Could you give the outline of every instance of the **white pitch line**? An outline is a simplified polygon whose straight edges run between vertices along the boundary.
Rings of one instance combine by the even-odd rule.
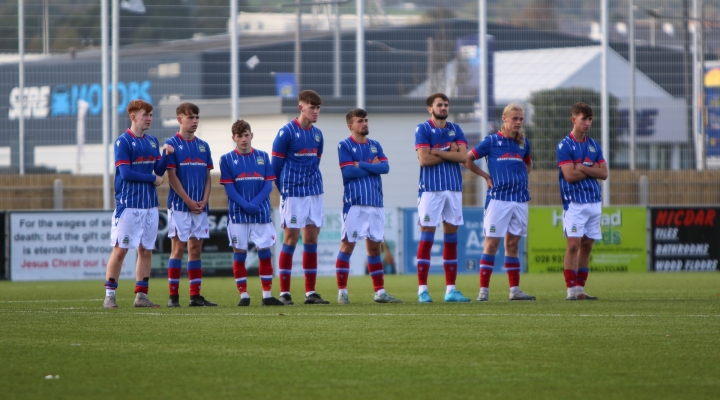
[[[104,299],[71,299],[65,300],[50,299],[46,300],[20,300],[10,301],[12,300],[4,301],[0,301],[0,304],[25,303],[47,303],[70,302],[102,302]]]

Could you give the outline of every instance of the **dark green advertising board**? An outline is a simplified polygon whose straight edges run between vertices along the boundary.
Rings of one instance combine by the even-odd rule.
[[[603,208],[601,220],[602,239],[595,242],[591,255],[590,270],[596,272],[647,272],[647,212],[645,207],[630,207],[611,207]],[[528,273],[562,273],[566,246],[562,223],[563,207],[529,207],[528,250]]]

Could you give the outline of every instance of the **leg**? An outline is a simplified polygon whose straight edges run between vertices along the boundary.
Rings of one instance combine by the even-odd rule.
[[[315,292],[315,288],[317,273],[317,244],[320,228],[315,225],[306,225],[302,230],[304,247],[302,263],[305,277],[305,289],[306,295],[304,304],[329,304],[329,302],[323,299]]]
[[[489,285],[494,268],[495,262],[495,255],[498,249],[500,241],[500,237],[491,237],[485,236],[483,253],[480,260],[480,266],[479,270],[480,278],[480,294],[477,301],[487,301],[489,296]]]
[[[576,297],[581,300],[597,300],[598,298],[594,296],[591,296],[584,292],[584,288],[589,274],[589,263],[590,255],[594,242],[594,240],[586,236],[583,236],[580,243],[580,247],[578,255],[578,266],[576,284],[575,289]]]
[[[427,291],[427,282],[430,265],[431,251],[433,245],[436,228],[433,226],[421,226],[421,238],[417,253],[417,263],[419,294],[426,293]]]
[[[285,304],[293,304],[290,295],[291,273],[293,256],[300,234],[300,228],[284,228],[284,235],[283,246],[279,258],[280,291],[281,300],[286,296]]]
[[[567,299],[575,300],[576,298],[574,294],[574,288],[577,284],[578,259],[581,241],[581,237],[567,237],[567,244],[564,262],[564,273],[568,295]]]
[[[168,263],[168,285],[170,298],[167,304],[172,307],[179,307],[179,287],[182,264],[182,258],[186,248],[186,243],[180,240],[177,234],[171,238],[171,254]]]
[[[519,287],[520,274],[519,251],[519,244],[521,237],[508,233],[505,236],[505,255],[504,266],[507,272],[509,281],[509,285],[511,289]]]
[[[380,294],[384,293],[384,273],[382,261],[380,256],[381,250],[382,242],[376,242],[368,238],[366,241],[366,247],[368,258],[368,271],[371,277],[373,283],[373,287],[376,294],[380,293]]]
[[[349,267],[350,258],[355,246],[355,242],[349,242],[346,236],[342,239],[340,248],[336,262],[336,279],[339,291],[338,296],[338,303],[342,304],[346,304],[349,302],[347,298],[347,284],[350,265]]]
[[[121,248],[116,244],[113,248],[111,255],[110,255],[106,269],[106,279],[105,283],[106,295],[103,306],[106,308],[117,308],[116,299],[115,301],[116,290],[118,286],[118,281],[124,259],[128,251],[128,249]]]
[[[455,285],[457,274],[457,238],[458,226],[443,221],[444,240],[443,257],[443,264],[446,281],[446,294],[455,289]]]
[[[285,304],[272,296],[271,291],[272,287],[273,269],[271,258],[271,249],[268,247],[258,249],[259,265],[259,273],[262,289],[262,305],[276,305],[281,306]]]
[[[201,294],[202,272],[201,254],[203,239],[192,237],[190,237],[187,244],[188,250],[188,276],[190,283],[190,306],[217,306],[217,304],[206,300]]]
[[[233,248],[233,275],[235,279],[237,288],[240,294],[241,298],[240,302],[237,306],[249,306],[249,296],[247,293],[247,272],[245,262],[247,255],[247,251],[235,248]]]
[[[136,277],[136,285],[135,289],[136,297],[134,303],[134,307],[140,307],[159,308],[160,306],[150,301],[147,297],[149,286],[149,279],[152,263],[152,250],[145,249],[141,243],[137,250]]]

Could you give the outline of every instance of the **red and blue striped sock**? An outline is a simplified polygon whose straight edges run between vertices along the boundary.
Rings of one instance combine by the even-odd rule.
[[[292,270],[293,256],[296,246],[292,246],[287,244],[283,244],[281,252],[279,256],[279,267],[280,289],[281,294],[290,292],[291,276]]]
[[[456,232],[452,234],[444,234],[444,240],[443,263],[446,281],[446,285],[455,285],[457,274],[457,244],[458,236]]]
[[[434,232],[422,232],[417,254],[417,260],[418,282],[419,285],[427,285],[427,280],[430,267],[431,251],[434,241]]]
[[[135,292],[136,293],[142,293],[147,294],[148,292],[149,286],[149,282],[147,281],[136,281]]]
[[[368,271],[371,277],[373,283],[374,291],[376,292],[384,288],[384,270],[380,255],[377,256],[368,256]]]
[[[271,291],[272,286],[273,270],[271,258],[271,253],[270,249],[258,250],[259,264],[259,274],[261,282],[262,290],[266,292]]]
[[[495,263],[495,256],[483,253],[480,259],[480,266],[479,270],[480,276],[480,288],[489,288],[490,279],[493,272],[494,267]]]
[[[187,265],[189,282],[190,282],[190,296],[199,296],[200,294],[202,278],[202,267],[201,260],[195,260],[191,261],[188,261]]]
[[[315,292],[317,269],[317,244],[304,244],[304,247],[302,263],[305,280],[305,290],[306,294]]]
[[[110,296],[115,295],[116,290],[118,286],[118,282],[115,279],[111,278],[110,279],[105,281],[106,296]]]
[[[569,269],[564,269],[564,275],[566,283],[567,288],[571,288],[577,285],[577,275],[576,271]]]
[[[578,269],[577,274],[577,280],[576,284],[583,287],[585,286],[588,276],[589,272],[589,268],[587,267],[582,267]]]
[[[346,289],[347,285],[348,278],[349,272],[349,265],[351,254],[345,253],[341,251],[338,254],[336,262],[336,277],[338,289]]]
[[[182,260],[178,259],[170,258],[168,261],[168,277],[169,295],[178,295],[180,278],[181,274]]]
[[[247,292],[247,273],[245,263],[247,253],[234,252],[233,257],[233,275],[235,279],[237,287],[240,293]]]
[[[504,267],[507,272],[509,284],[511,288],[519,286],[520,276],[520,265],[519,258],[515,257],[505,256],[504,263]]]

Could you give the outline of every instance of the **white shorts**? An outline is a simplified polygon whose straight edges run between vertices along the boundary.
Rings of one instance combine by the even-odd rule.
[[[353,205],[343,217],[341,234],[341,238],[347,238],[348,242],[355,242],[367,238],[375,242],[384,242],[384,231],[385,221],[384,208],[371,206],[357,205]]]
[[[205,239],[209,238],[209,230],[207,214],[206,212],[198,214],[188,212],[176,211],[168,208],[168,237],[174,237],[177,235],[181,242],[187,242],[192,237],[199,239]]]
[[[227,228],[228,237],[230,246],[236,249],[248,251],[248,238],[252,241],[258,249],[263,249],[271,247],[275,244],[276,232],[272,223],[228,223]]]
[[[423,192],[418,200],[418,215],[419,217],[418,224],[422,226],[431,227],[435,227],[442,221],[458,226],[464,224],[462,209],[462,192],[456,191],[437,191],[435,192]]]
[[[600,222],[602,210],[602,206],[600,202],[592,203],[581,203],[571,202],[567,210],[563,214],[563,223],[564,233],[566,237],[576,237],[580,238],[584,236],[596,240],[602,239],[602,235],[600,227]]]
[[[502,201],[503,200],[490,199],[489,203],[484,213],[484,220],[483,231],[485,237],[504,237],[507,232],[516,236],[527,236],[528,220],[528,203],[524,202]]]
[[[155,242],[157,238],[158,226],[159,219],[158,214],[157,207],[148,209],[126,208],[119,218],[113,212],[113,223],[111,229],[111,246],[119,245],[118,247],[126,249],[130,248],[137,249],[141,243],[144,249],[152,251],[155,247]]]
[[[288,197],[281,199],[280,214],[282,228],[303,228],[308,225],[314,225],[319,228],[322,227],[324,216],[324,204],[322,194],[309,196],[299,197]]]

